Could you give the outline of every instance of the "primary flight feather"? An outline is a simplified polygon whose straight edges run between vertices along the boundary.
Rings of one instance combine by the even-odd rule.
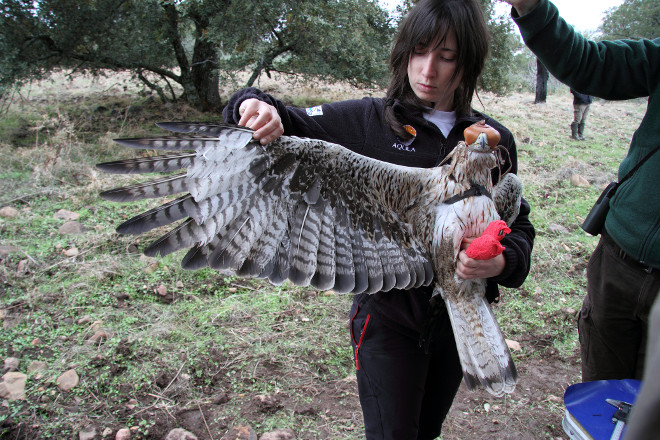
[[[471,389],[480,384],[495,396],[512,392],[517,381],[516,368],[485,296],[485,280],[463,280],[455,275],[455,264],[463,238],[479,236],[491,222],[502,218],[509,226],[517,216],[521,195],[521,183],[514,174],[506,174],[494,188],[490,170],[499,164],[493,130],[482,122],[477,128],[478,137],[458,144],[442,166],[429,169],[399,166],[358,155],[341,146],[318,140],[284,136],[264,146],[252,138],[252,129],[227,124],[163,123],[158,126],[180,134],[176,136],[117,140],[121,144],[132,148],[168,150],[166,155],[98,164],[99,169],[114,173],[170,173],[158,179],[101,193],[102,198],[123,202],[183,194],[161,206],[134,217],[116,228],[122,234],[139,234],[180,220],[176,227],[144,249],[147,256],[165,255],[180,249],[188,249],[181,266],[190,270],[207,266],[240,276],[266,278],[277,285],[289,279],[293,284],[346,293],[373,293],[394,289],[408,289],[434,283],[434,294],[444,299],[451,321],[466,383]]]

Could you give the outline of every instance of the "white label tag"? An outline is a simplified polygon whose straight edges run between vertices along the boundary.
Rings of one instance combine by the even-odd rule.
[[[310,116],[321,116],[323,115],[322,106],[318,106],[314,107],[308,108],[306,110],[307,115]]]

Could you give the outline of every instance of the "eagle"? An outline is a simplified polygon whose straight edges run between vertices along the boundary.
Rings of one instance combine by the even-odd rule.
[[[365,157],[336,144],[314,139],[283,136],[265,146],[253,139],[253,130],[238,125],[171,122],[156,124],[174,135],[145,138],[115,139],[118,144],[136,149],[165,150],[165,154],[97,164],[98,169],[112,173],[162,173],[157,179],[102,192],[101,198],[119,202],[162,197],[170,200],[117,226],[118,234],[140,234],[161,226],[178,223],[144,250],[147,256],[162,256],[187,248],[181,264],[184,269],[211,268],[241,277],[265,278],[277,286],[287,280],[296,285],[344,293],[371,293],[433,285],[433,299],[442,298],[450,318],[466,385],[471,390],[481,385],[496,397],[513,391],[517,382],[516,367],[485,295],[486,279],[463,280],[454,273],[463,238],[480,236],[491,222],[501,220],[505,230],[517,217],[523,188],[517,175],[507,172],[494,186],[490,171],[503,163],[498,132],[481,121],[465,130],[466,141],[460,141],[443,162],[435,168],[405,167]]]

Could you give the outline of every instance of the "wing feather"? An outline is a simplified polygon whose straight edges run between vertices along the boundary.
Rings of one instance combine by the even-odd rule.
[[[309,285],[312,278],[316,270],[317,253],[319,244],[319,231],[322,223],[322,219],[318,211],[318,207],[305,203],[301,201],[296,207],[290,234],[291,243],[289,260],[291,265],[289,273],[289,278],[294,284],[302,286]]]
[[[375,293],[381,291],[383,288],[384,282],[383,278],[384,276],[382,263],[377,245],[365,232],[362,236],[363,252],[367,273],[368,286],[366,290],[367,293]]]
[[[391,258],[393,257],[392,252],[397,248],[382,233],[381,227],[379,221],[375,225],[375,238],[377,243],[375,249],[382,265],[382,283],[381,290],[388,291],[396,286],[396,270],[395,259]]]
[[[187,194],[165,204],[136,216],[121,224],[117,228],[117,232],[121,234],[140,234],[155,228],[175,222],[188,216],[190,211],[193,209],[191,205],[195,203],[191,196]]]
[[[349,231],[351,239],[351,247],[355,281],[355,285],[351,293],[358,294],[365,292],[369,288],[368,279],[368,270],[364,253],[363,236],[362,231],[352,226],[349,220]]]
[[[346,293],[354,290],[356,282],[354,260],[353,262],[352,238],[346,211],[342,205],[335,208],[335,215],[336,219],[335,226],[335,285],[332,289],[339,293]]]
[[[514,174],[509,173],[504,176],[498,184],[493,187],[493,200],[499,216],[503,220],[510,226],[518,215],[522,196],[522,184],[519,178]]]
[[[209,256],[217,246],[220,240],[221,239],[217,236],[204,245],[198,244],[194,245],[183,258],[181,265],[183,269],[191,270],[200,269],[209,266],[208,259]]]
[[[290,267],[288,258],[290,245],[288,234],[284,234],[282,240],[278,245],[274,257],[265,268],[264,273],[268,273],[267,277],[270,281],[272,283],[276,285],[281,285],[288,277]]]
[[[317,262],[316,271],[310,282],[311,285],[320,290],[327,290],[333,288],[335,281],[335,237],[334,233],[335,223],[334,211],[328,203],[324,203],[324,211],[321,217],[322,221],[319,231],[319,243],[317,251]]]
[[[116,174],[137,174],[157,172],[168,172],[181,170],[190,167],[195,156],[195,153],[172,153],[153,157],[145,157],[97,164],[96,167],[103,171]]]
[[[188,191],[186,187],[185,173],[173,176],[167,176],[147,182],[114,189],[102,192],[100,195],[104,199],[117,202],[124,202],[135,201],[150,198],[164,197]]]
[[[237,275],[244,276],[252,276],[260,278],[264,278],[268,277],[273,268],[272,262],[275,256],[280,243],[283,241],[287,231],[287,224],[285,208],[281,202],[274,200],[272,214],[267,220],[267,226],[250,251],[250,253],[242,265],[237,272]]]

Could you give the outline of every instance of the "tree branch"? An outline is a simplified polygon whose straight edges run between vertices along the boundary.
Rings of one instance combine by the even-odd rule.
[[[152,90],[156,91],[162,102],[167,102],[167,98],[166,98],[162,88],[156,84],[151,82],[143,75],[143,71],[139,70],[137,73],[138,78],[148,87]]]
[[[160,77],[164,80],[168,87],[172,96],[172,101],[175,102],[177,101],[176,93],[175,92],[167,77],[162,76]]]
[[[284,46],[278,47],[269,52],[266,56],[262,58],[253,71],[251,76],[248,80],[246,86],[251,87],[258,78],[264,69],[273,70],[271,67],[274,60],[280,55],[289,51],[295,47],[291,44]]]

